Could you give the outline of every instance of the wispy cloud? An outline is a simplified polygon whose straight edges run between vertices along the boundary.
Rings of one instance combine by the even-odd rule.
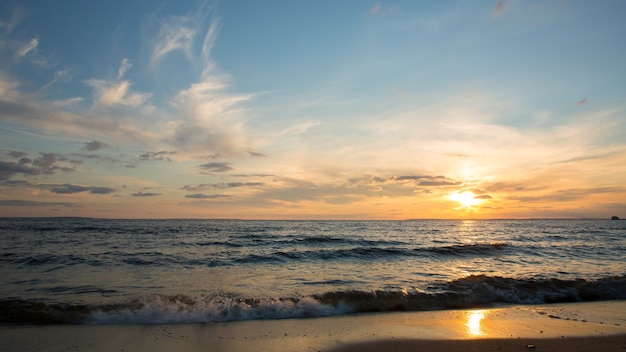
[[[31,40],[26,43],[17,51],[16,56],[19,58],[21,58],[27,55],[28,55],[28,53],[36,51],[39,43],[39,39],[37,38],[32,38]]]
[[[220,183],[204,184],[200,184],[195,186],[187,185],[183,186],[181,189],[189,191],[196,192],[213,189],[224,189],[246,187],[260,187],[266,184],[262,182],[230,182],[228,183]]]
[[[379,13],[381,8],[381,3],[379,0],[374,6],[369,9],[369,13],[373,15]]]
[[[74,98],[70,98],[61,100],[56,100],[51,102],[51,106],[54,108],[62,108],[70,106],[81,102],[85,99],[81,97],[72,97]]]
[[[190,58],[192,54],[192,50],[193,40],[196,34],[196,30],[190,25],[193,20],[189,17],[178,17],[172,17],[163,23],[155,39],[151,60],[152,65],[156,65],[161,59],[169,53],[178,50],[182,50]]]
[[[132,66],[128,60],[125,57],[121,62],[116,80],[112,81],[97,79],[90,79],[85,82],[94,89],[95,95],[95,102],[97,106],[109,107],[117,105],[124,105],[134,107],[142,106],[152,95],[153,93],[133,92],[130,88],[132,84],[129,80],[123,80],[124,75]]]
[[[509,6],[510,0],[498,0],[494,7],[493,8],[491,13],[492,17],[499,17],[504,15],[507,11]]]

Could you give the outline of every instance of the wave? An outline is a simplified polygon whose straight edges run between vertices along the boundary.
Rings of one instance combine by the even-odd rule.
[[[13,299],[0,300],[0,323],[46,323],[97,324],[141,324],[196,323],[266,319],[301,318],[340,315],[350,313],[400,311],[417,311],[487,307],[502,304],[539,304],[626,299],[626,276],[606,277],[598,280],[521,279],[480,275],[473,275],[453,281],[435,283],[425,292],[413,289],[362,291],[336,291],[301,297],[275,298],[245,298],[229,293],[161,295],[153,295],[131,300],[124,303],[94,305],[61,303]],[[80,290],[98,290],[92,287],[81,287]]]
[[[251,253],[244,253],[240,256],[225,257],[218,254],[208,254],[203,258],[190,258],[179,253],[175,255],[154,251],[127,253],[119,251],[113,252],[77,254],[59,254],[45,253],[32,255],[7,252],[0,254],[0,263],[8,263],[12,265],[46,267],[44,266],[67,267],[82,265],[87,266],[122,265],[141,266],[157,266],[218,267],[234,265],[279,264],[300,261],[374,260],[384,258],[385,260],[418,257],[427,257],[433,259],[444,259],[452,257],[480,257],[499,256],[509,254],[517,254],[514,246],[502,243],[486,244],[455,245],[447,246],[418,248],[395,246],[360,246],[344,248],[314,248],[304,247],[300,248],[286,247],[281,250],[265,253],[260,249]],[[212,245],[218,245],[217,242],[210,244],[203,242],[199,246]]]

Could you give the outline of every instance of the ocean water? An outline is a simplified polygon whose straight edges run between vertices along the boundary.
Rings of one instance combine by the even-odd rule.
[[[433,310],[498,306],[509,304],[527,304],[626,299],[626,221],[596,220],[482,220],[470,221],[426,220],[404,221],[251,221],[229,220],[118,220],[79,218],[0,218],[0,323],[144,324],[167,323],[199,323],[256,319],[299,318],[368,312]]]

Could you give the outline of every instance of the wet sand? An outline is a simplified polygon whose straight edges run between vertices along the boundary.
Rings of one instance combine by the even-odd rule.
[[[0,327],[0,350],[7,351],[331,351],[339,352],[358,351],[615,351],[626,352],[626,301],[509,307],[477,310],[458,310],[369,314],[307,319],[263,320],[221,323],[164,325],[78,325],[10,326]]]

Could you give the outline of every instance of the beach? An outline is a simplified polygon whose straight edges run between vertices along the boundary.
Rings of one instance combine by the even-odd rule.
[[[357,314],[332,317],[301,319],[256,320],[199,324],[140,325],[36,325],[6,326],[0,328],[0,348],[4,351],[337,351],[467,351],[625,351],[626,345],[626,301],[605,301],[599,302],[544,305],[521,305],[484,309]]]

